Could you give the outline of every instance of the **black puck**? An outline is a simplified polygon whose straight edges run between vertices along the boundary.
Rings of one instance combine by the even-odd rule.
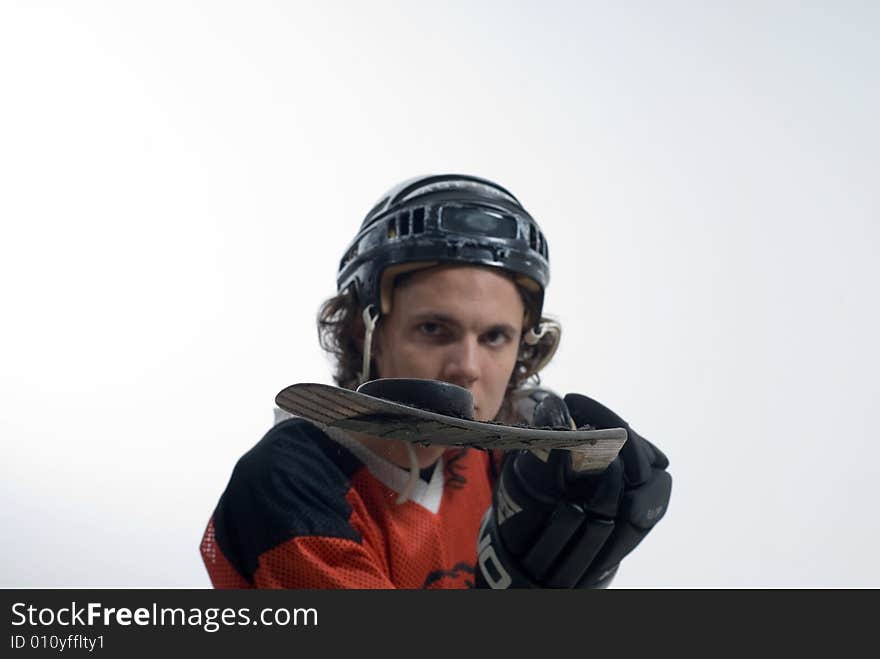
[[[474,416],[473,396],[469,390],[456,385],[436,380],[404,378],[383,378],[366,382],[359,387],[356,392],[436,413],[463,419],[473,420]]]

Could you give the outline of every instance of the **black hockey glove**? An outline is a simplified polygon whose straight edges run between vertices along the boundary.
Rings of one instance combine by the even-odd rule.
[[[665,470],[669,462],[658,449],[631,430],[623,420],[602,405],[584,396],[568,395],[564,402],[556,396],[548,396],[535,409],[533,425],[570,428],[572,416],[577,427],[605,428],[622,427],[628,430],[628,439],[617,458],[601,473],[579,473],[574,469],[569,451],[532,452],[520,451],[508,454],[489,510],[480,529],[478,544],[477,586],[497,588],[522,587],[590,588],[605,587],[610,583],[622,558],[628,554],[663,516],[670,496],[671,478]]]
[[[618,507],[614,530],[591,566],[590,572],[598,576],[610,570],[615,570],[620,561],[635,548],[665,514],[671,494],[672,478],[666,470],[669,464],[667,457],[654,445],[636,432],[618,415],[597,401],[579,394],[570,394],[565,397],[565,403],[578,426],[588,424],[597,429],[622,427],[627,430],[628,438],[621,450],[618,459],[622,462],[624,478],[623,494]]]

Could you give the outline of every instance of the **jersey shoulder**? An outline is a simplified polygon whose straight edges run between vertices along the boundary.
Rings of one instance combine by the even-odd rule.
[[[294,418],[275,425],[253,448],[240,458],[214,513],[213,524],[217,545],[233,566],[245,578],[250,579],[257,567],[259,555],[296,537],[318,536],[362,541],[360,535],[349,522],[352,509],[346,497],[351,486],[351,477],[362,465],[358,458],[314,425],[302,419]]]

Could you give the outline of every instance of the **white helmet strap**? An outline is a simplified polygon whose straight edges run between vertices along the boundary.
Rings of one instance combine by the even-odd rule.
[[[530,375],[538,372],[551,361],[558,347],[561,337],[562,329],[561,325],[556,320],[544,319],[536,328],[529,329],[523,337],[523,340],[527,345],[534,346],[538,344],[544,336],[549,335],[553,338],[547,353],[531,368]]]
[[[362,316],[365,328],[362,369],[359,379],[359,386],[370,379],[371,344],[372,344],[373,333],[380,316],[374,305],[366,305],[362,313]]]

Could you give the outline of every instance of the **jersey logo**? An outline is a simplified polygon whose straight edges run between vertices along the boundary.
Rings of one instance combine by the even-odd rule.
[[[455,565],[449,570],[437,570],[428,574],[422,587],[424,589],[435,587],[450,588],[457,584],[469,588],[474,588],[473,577],[476,568],[472,565],[464,562],[460,562]],[[442,580],[446,582],[441,586],[435,585]]]

